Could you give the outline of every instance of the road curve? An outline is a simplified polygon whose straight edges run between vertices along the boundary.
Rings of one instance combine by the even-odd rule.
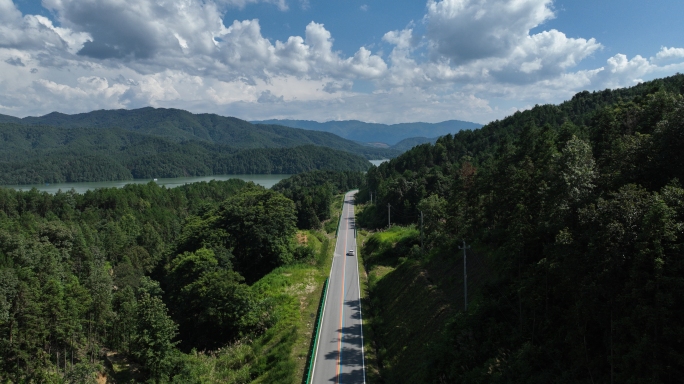
[[[364,360],[362,318],[360,296],[359,272],[357,255],[354,214],[354,196],[357,191],[352,191],[345,194],[344,202],[330,276],[327,294],[325,299],[319,338],[315,351],[311,383],[320,384],[326,384],[333,383],[338,384],[365,383],[365,364]],[[349,250],[353,250],[354,256],[347,255]]]

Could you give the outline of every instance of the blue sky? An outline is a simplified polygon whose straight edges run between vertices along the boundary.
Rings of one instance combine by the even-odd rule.
[[[671,75],[684,70],[684,22],[684,1],[493,0],[429,0],[425,1],[337,0],[0,0],[0,84],[5,92],[0,97],[0,113],[17,116],[40,115],[54,111],[76,113],[97,109],[136,108],[145,106],[183,108],[194,112],[210,112],[247,119],[290,118],[322,121],[351,119],[389,123],[458,119],[485,123],[537,104],[562,102],[578,91],[630,86],[644,80]]]

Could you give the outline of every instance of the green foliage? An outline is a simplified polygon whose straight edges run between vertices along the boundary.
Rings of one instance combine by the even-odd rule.
[[[0,184],[19,184],[122,180],[137,178],[196,176],[219,174],[292,174],[319,169],[364,171],[369,167],[366,159],[385,158],[397,155],[396,151],[364,146],[329,133],[290,128],[276,125],[254,125],[238,119],[205,114],[195,115],[183,110],[144,108],[136,110],[99,111],[75,115],[53,113],[45,116],[20,119],[4,119],[0,115],[0,141],[3,151],[0,155]]]
[[[472,252],[487,264],[487,278],[469,277],[469,311],[451,313],[448,325],[441,324],[440,342],[432,342],[423,361],[430,382],[669,382],[684,371],[682,345],[676,341],[684,323],[681,255],[684,223],[684,192],[679,183],[683,175],[682,137],[684,74],[620,90],[579,94],[559,106],[538,106],[476,130],[440,138],[435,145],[422,145],[389,162],[370,169],[358,200],[367,200],[372,190],[376,207],[365,208],[361,223],[378,227],[386,225],[387,203],[397,210],[392,222],[416,224],[419,210],[425,215],[427,257],[417,261],[420,268],[448,270],[463,238],[474,245]],[[398,359],[386,374],[401,383],[400,367],[409,364]],[[450,292],[460,282],[444,280],[439,290]],[[367,249],[381,247],[369,239]]]
[[[161,381],[167,378],[172,366],[172,356],[176,342],[172,341],[176,335],[177,326],[167,314],[167,308],[160,298],[143,294],[137,305],[137,321],[135,329],[135,334],[132,340],[133,355],[142,362],[152,378],[157,381]]]
[[[346,171],[341,172],[327,171],[313,171],[295,175],[281,181],[272,187],[273,190],[281,193],[285,196],[294,201],[297,213],[297,227],[304,229],[319,229],[322,222],[330,219],[330,206],[333,196],[361,186],[364,181],[363,173]]]
[[[214,350],[223,345],[253,332],[259,320],[256,300],[248,286],[242,283],[244,279],[237,272],[220,268],[212,250],[202,248],[193,253],[186,252],[172,260],[167,277],[169,288],[169,300],[173,303],[174,317],[180,326],[181,346],[186,349]]]
[[[409,150],[414,147],[422,144],[429,143],[433,144],[437,141],[437,137],[432,138],[422,137],[413,137],[404,139],[397,143],[390,148],[403,152]],[[430,133],[433,134],[435,133]]]
[[[279,146],[262,148],[256,142],[253,148],[239,148],[206,142],[188,142],[178,143],[169,138],[141,134],[116,128],[104,130],[92,128],[67,128],[0,123],[0,136],[4,151],[0,155],[0,184],[20,184],[123,180],[138,178],[197,176],[217,174],[291,174],[319,169],[364,171],[370,165],[364,158],[336,147],[328,148],[303,142],[297,146]]]
[[[252,189],[241,194],[230,197],[222,203],[217,213],[216,225],[227,233],[235,258],[236,269],[244,275],[248,282],[253,282],[264,275],[275,267],[289,263],[293,260],[293,237],[296,230],[294,205],[292,201],[280,194],[270,190]]]
[[[240,257],[240,266],[254,266],[248,271],[255,280],[275,267],[293,261],[294,204],[282,195],[239,180],[198,183],[170,189],[152,183],[91,191],[81,195],[70,191],[52,195],[34,190],[22,192],[0,188],[0,381],[39,382],[66,380],[92,381],[104,348],[135,357],[140,365],[141,378],[161,382],[170,380],[185,359],[176,346],[180,341],[183,349],[217,349],[230,342],[257,336],[275,323],[274,302],[245,284],[240,270],[233,268],[233,252]],[[249,244],[251,234],[259,243]],[[249,223],[237,220],[244,214]]]
[[[253,124],[233,117],[225,117],[213,114],[195,114],[182,110],[147,107],[133,110],[102,110],[73,115],[54,113],[39,117],[29,117],[21,119],[0,119],[28,125],[40,125],[70,128],[85,128],[94,129],[101,135],[116,127],[133,133],[167,138],[174,142],[207,142],[239,148],[271,148],[294,147],[304,145],[317,145],[382,158],[389,151],[362,146],[329,133],[299,129],[295,129],[280,125]],[[72,135],[69,140],[84,140],[76,135]]]
[[[294,203],[281,194],[237,179],[223,182],[196,183],[168,190],[153,183],[90,191],[81,195],[72,191],[53,195],[32,190],[25,192],[0,189],[0,368],[0,381],[21,382],[93,382],[111,364],[115,379],[158,382],[294,382],[302,364],[299,349],[310,337],[307,302],[312,302],[326,274],[318,269],[329,261],[331,240],[319,232],[302,232],[303,243],[297,245]]]

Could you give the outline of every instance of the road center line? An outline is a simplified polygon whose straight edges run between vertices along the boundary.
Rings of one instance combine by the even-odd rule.
[[[343,327],[344,325],[343,313],[344,307],[343,308],[345,293],[345,278],[346,260],[348,233],[348,227],[345,230],[345,238],[342,257],[343,257],[342,286],[342,295],[340,301],[340,317],[339,321],[340,331],[340,336],[338,342],[338,356],[337,363],[338,367],[337,371],[336,383],[340,384],[341,364],[341,355],[342,353],[341,344],[344,333]],[[345,197],[345,206],[347,205],[346,200],[346,194]],[[343,221],[344,219],[344,208],[343,210]]]

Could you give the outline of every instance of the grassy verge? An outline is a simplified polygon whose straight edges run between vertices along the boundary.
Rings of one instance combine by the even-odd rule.
[[[375,336],[373,332],[372,321],[372,312],[370,306],[370,302],[368,298],[368,275],[366,272],[364,260],[362,252],[356,252],[358,257],[361,294],[362,314],[363,318],[364,354],[366,373],[366,381],[370,384],[381,382],[375,346],[374,345]],[[357,245],[357,249],[361,250],[370,234],[367,230],[358,230],[356,239]],[[356,206],[356,214],[360,213],[364,208],[364,206]]]
[[[251,289],[269,303],[272,326],[262,334],[254,338],[248,338],[210,353],[193,352],[179,357],[182,370],[174,378],[174,382],[183,383],[299,383],[305,372],[305,366],[318,304],[332,254],[329,244],[334,243],[329,237],[319,232],[307,231],[306,235],[309,245],[317,250],[317,256],[308,262],[277,268],[254,284]]]
[[[440,341],[442,331],[451,317],[463,307],[462,256],[455,255],[423,254],[419,246],[420,238],[419,231],[414,227],[403,227],[395,226],[388,230],[374,233],[359,230],[358,242],[367,277],[363,302],[364,328],[364,340],[368,378],[368,383],[413,383],[426,381],[430,370],[431,352]],[[469,258],[469,298],[472,289],[473,299],[487,277],[487,266],[473,250]]]
[[[301,382],[303,377],[305,377],[307,372],[307,358],[311,348],[316,318],[325,280],[328,276],[334,250],[334,239],[317,231],[317,239],[321,244],[315,267],[315,286],[309,285],[300,297],[300,314],[297,324],[297,331],[296,341],[292,350],[292,356],[295,360],[296,364],[295,382]]]
[[[176,372],[170,382],[177,383],[301,383],[306,374],[306,362],[313,338],[314,325],[324,282],[330,271],[335,245],[334,229],[331,234],[321,231],[298,231],[296,238],[298,245],[308,247],[312,256],[308,261],[275,269],[250,287],[255,293],[268,303],[271,326],[262,334],[244,339],[215,351],[205,352],[178,353],[175,357]],[[127,382],[136,378],[129,364],[119,356],[113,355],[110,359],[108,376]],[[343,196],[336,196],[331,205],[336,225],[341,213]]]
[[[284,267],[274,271],[258,282],[255,287],[265,287],[272,297],[283,296],[289,297],[289,305],[283,307],[283,319],[278,321],[280,331],[271,338],[272,342],[265,345],[264,351],[270,348],[278,350],[272,357],[264,359],[268,364],[282,365],[282,368],[273,368],[261,373],[253,383],[271,383],[304,382],[307,372],[307,358],[314,340],[313,335],[316,317],[322,293],[324,283],[330,272],[335,245],[334,229],[330,231],[326,228],[326,233],[319,231],[307,231],[305,235],[307,246],[314,247],[316,256],[314,263]],[[331,204],[332,213],[330,222],[337,224],[341,215],[342,204],[344,196],[340,195],[334,198]],[[285,371],[291,371],[291,376],[286,375]],[[288,302],[284,297],[282,302]]]

